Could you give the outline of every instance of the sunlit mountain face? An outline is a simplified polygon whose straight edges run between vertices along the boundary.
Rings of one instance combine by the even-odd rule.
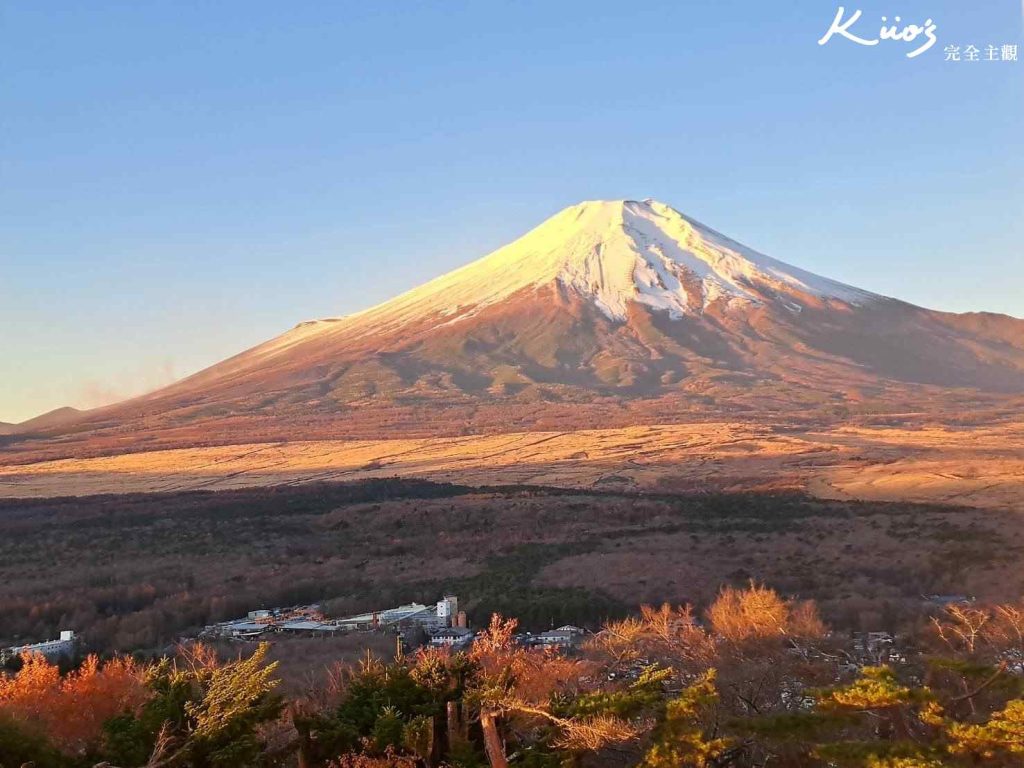
[[[117,452],[164,447],[282,439],[451,435],[529,429],[568,429],[739,417],[767,422],[834,423],[878,411],[919,410],[962,412],[965,407],[987,407],[1024,392],[1024,321],[993,314],[949,315],[848,286],[758,253],[657,201],[588,201],[565,209],[507,246],[380,305],[350,316],[305,322],[274,339],[148,396],[83,414],[48,429],[49,442],[33,441],[31,448],[55,455],[67,451]]]

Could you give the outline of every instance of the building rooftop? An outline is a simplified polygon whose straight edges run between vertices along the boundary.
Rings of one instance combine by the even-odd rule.
[[[229,622],[221,625],[224,629],[241,632],[252,631],[265,631],[271,627],[268,623],[255,622],[242,620],[242,621]]]
[[[325,625],[323,622],[311,620],[294,620],[282,623],[278,626],[284,630],[308,630],[335,629],[330,625]]]
[[[439,637],[448,636],[463,637],[473,635],[474,631],[470,629],[462,627],[445,627],[429,631],[428,635],[432,637]]]

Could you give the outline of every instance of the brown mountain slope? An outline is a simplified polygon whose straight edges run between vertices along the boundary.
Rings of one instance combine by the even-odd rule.
[[[0,423],[0,435],[29,434],[44,433],[71,425],[84,415],[84,411],[71,407],[61,407],[19,423]]]

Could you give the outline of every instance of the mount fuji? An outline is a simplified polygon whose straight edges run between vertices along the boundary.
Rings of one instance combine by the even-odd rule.
[[[1024,320],[986,313],[954,314],[933,311],[821,277],[756,252],[658,201],[590,201],[566,208],[510,244],[478,260],[375,307],[348,316],[304,322],[280,336],[152,394],[90,412],[51,434],[70,446],[85,438],[98,451],[286,439],[456,435],[477,432],[594,427],[738,417],[775,423],[797,420],[841,421],[873,413],[926,410],[954,412],[1024,394]]]

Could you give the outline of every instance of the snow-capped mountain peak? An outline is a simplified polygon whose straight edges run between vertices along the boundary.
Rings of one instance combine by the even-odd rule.
[[[597,306],[609,319],[625,320],[630,301],[678,316],[702,314],[711,304],[779,302],[796,312],[804,299],[861,303],[874,295],[818,276],[759,254],[657,201],[584,201],[559,212],[520,238],[482,258],[360,314],[389,325],[436,314],[453,323],[525,289],[538,288],[555,283]]]
[[[833,299],[856,304],[872,295],[790,266],[756,252],[687,217],[666,204],[654,200],[636,201],[588,202],[574,207],[576,219],[591,236],[577,238],[584,247],[567,252],[557,280],[585,296],[589,295],[610,318],[625,319],[627,302],[635,301],[677,316],[701,313],[716,301],[758,303],[777,295],[794,308],[791,298],[802,293],[818,299]]]

